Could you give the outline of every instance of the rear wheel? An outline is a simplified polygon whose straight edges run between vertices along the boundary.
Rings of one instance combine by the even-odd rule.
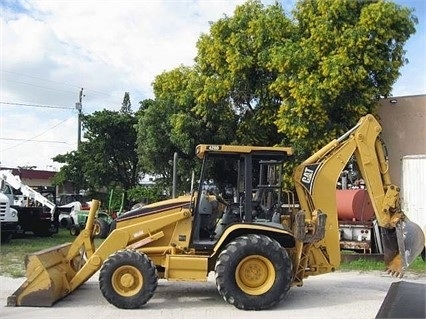
[[[78,236],[80,232],[80,226],[78,224],[74,224],[70,226],[69,230],[71,235],[74,236]]]
[[[128,309],[132,309],[139,308],[149,301],[157,288],[158,280],[157,274],[155,266],[152,262],[145,254],[132,250],[121,250],[112,255],[106,260],[101,269],[99,277],[100,288],[103,295],[109,302],[119,308]]]
[[[35,236],[40,237],[47,237],[52,235],[50,231],[50,221],[41,223],[37,224],[39,225],[34,226],[33,232]]]
[[[72,222],[70,218],[68,217],[63,217],[60,221],[60,227],[64,228],[69,229],[72,224]]]
[[[227,245],[218,257],[215,268],[217,289],[224,299],[229,303],[240,309],[249,310],[258,310],[271,308],[283,299],[290,287],[292,278],[292,265],[287,253],[278,242],[264,235],[249,234],[249,235],[239,237]]]
[[[96,238],[100,238],[104,239],[108,236],[109,230],[109,225],[106,220],[99,218],[97,218],[94,223],[94,228],[93,233]]]
[[[1,232],[1,243],[9,243],[11,240],[13,236],[13,233],[5,232]]]

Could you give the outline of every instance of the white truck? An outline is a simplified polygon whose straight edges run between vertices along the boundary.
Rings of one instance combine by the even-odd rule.
[[[9,242],[11,238],[15,235],[18,229],[18,213],[16,209],[10,207],[9,197],[0,192],[0,225],[1,241],[2,243]]]
[[[20,233],[31,232],[39,236],[48,236],[58,232],[58,213],[56,209],[56,205],[38,192],[23,183],[18,176],[12,174],[11,170],[0,170],[0,179],[2,183],[1,191],[5,209],[5,216],[18,216],[17,217],[17,227],[13,228],[8,221],[2,222],[2,238],[3,236],[3,228],[10,229],[7,236],[5,233],[5,241],[16,233]],[[11,228],[15,229],[14,233]],[[6,205],[6,197],[8,203]],[[14,223],[16,218],[14,217]]]

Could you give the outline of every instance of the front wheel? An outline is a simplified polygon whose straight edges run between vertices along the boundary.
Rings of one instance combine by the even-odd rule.
[[[224,250],[220,253],[215,266],[217,288],[220,294],[228,303],[232,304],[237,308],[247,310],[259,310],[271,308],[283,299],[290,287],[292,279],[292,264],[286,250],[282,248],[278,242],[264,235],[251,234],[239,237],[227,245]]]
[[[126,309],[134,309],[139,308],[149,301],[153,295],[157,287],[158,279],[156,268],[150,259],[143,253],[138,252],[134,250],[121,250],[112,255],[106,260],[101,269],[99,277],[100,290],[107,301],[119,308]]]

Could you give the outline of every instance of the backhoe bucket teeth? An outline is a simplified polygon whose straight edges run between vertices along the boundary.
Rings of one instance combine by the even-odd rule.
[[[65,258],[71,244],[63,244],[25,256],[26,275],[27,279],[12,295],[7,298],[7,306],[37,306],[46,307],[51,306],[58,300],[66,296],[69,292],[69,281],[75,275],[75,271],[67,263]]]
[[[399,221],[394,229],[389,229],[383,228],[382,239],[383,237],[384,258],[388,273],[389,273],[397,277],[402,277],[407,268],[423,250],[425,246],[425,238],[422,229],[416,224],[406,219]]]

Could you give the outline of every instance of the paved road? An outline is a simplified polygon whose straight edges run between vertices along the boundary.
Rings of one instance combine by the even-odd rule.
[[[7,296],[13,293],[22,283],[24,278],[14,279],[6,277],[0,277],[0,317],[9,319],[36,318],[52,319],[101,318],[127,319],[131,318],[168,319],[191,318],[204,319],[233,319],[242,318],[246,319],[320,318],[339,318],[352,319],[375,318],[391,284],[401,280],[380,272],[361,273],[357,272],[336,272],[306,279],[303,287],[292,287],[286,299],[274,309],[266,311],[241,311],[228,304],[219,296],[212,275],[207,283],[185,283],[169,282],[161,280],[154,296],[143,308],[135,310],[123,310],[110,305],[103,297],[99,290],[96,275],[77,290],[50,308],[24,307],[6,307]],[[402,280],[412,282],[426,284],[426,273],[422,275],[407,274]]]

